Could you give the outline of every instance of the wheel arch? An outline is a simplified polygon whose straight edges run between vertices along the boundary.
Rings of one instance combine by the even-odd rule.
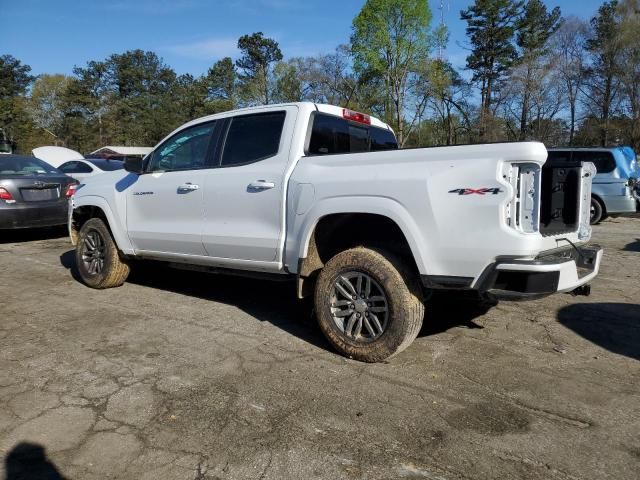
[[[124,232],[123,225],[114,214],[106,200],[101,197],[95,196],[84,196],[79,199],[74,199],[74,204],[69,223],[69,230],[72,243],[76,243],[78,233],[86,221],[92,218],[100,218],[104,221],[112,236],[116,245],[121,252],[125,254],[133,254],[134,252],[128,237]]]
[[[418,238],[421,234],[405,210],[402,215],[398,213],[400,206],[388,207],[384,209],[366,209],[348,210],[344,209],[326,210],[316,215],[308,215],[297,246],[295,258],[290,259],[298,277],[298,295],[302,298],[310,295],[317,275],[328,259],[339,252],[357,246],[380,247],[389,250],[397,256],[401,257],[417,275],[426,273],[424,262],[424,255],[419,245],[425,245]],[[340,229],[340,235],[335,234]]]

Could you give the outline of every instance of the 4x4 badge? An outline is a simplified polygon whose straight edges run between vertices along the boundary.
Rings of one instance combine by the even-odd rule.
[[[478,189],[470,188],[460,188],[448,191],[448,193],[454,193],[460,195],[467,195],[476,194],[480,195],[491,194],[495,195],[503,191],[498,187],[491,188],[484,188],[476,188]]]

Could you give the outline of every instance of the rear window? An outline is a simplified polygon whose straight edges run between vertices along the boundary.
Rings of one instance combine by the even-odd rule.
[[[308,149],[308,154],[315,155],[351,153],[397,149],[398,147],[395,137],[391,131],[376,127],[354,123],[332,115],[322,114],[315,114]]]
[[[610,173],[616,169],[616,163],[613,154],[607,151],[574,151],[574,160],[594,163],[597,173]]]
[[[40,159],[33,157],[28,157],[6,156],[4,155],[0,157],[0,174],[7,175],[18,175],[23,176],[39,174],[51,174],[60,173],[60,171]]]

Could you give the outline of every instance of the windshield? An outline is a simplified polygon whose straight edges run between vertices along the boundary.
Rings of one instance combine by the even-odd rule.
[[[0,175],[20,175],[24,176],[28,175],[45,174],[55,174],[60,172],[55,168],[43,161],[34,157],[24,157],[8,156],[6,157],[0,157]]]

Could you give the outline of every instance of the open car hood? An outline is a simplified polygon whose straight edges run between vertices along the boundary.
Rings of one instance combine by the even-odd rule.
[[[64,147],[52,146],[45,146],[41,147],[35,148],[32,151],[34,156],[46,162],[52,166],[57,168],[64,163],[71,160],[76,160],[85,158],[81,153]]]

